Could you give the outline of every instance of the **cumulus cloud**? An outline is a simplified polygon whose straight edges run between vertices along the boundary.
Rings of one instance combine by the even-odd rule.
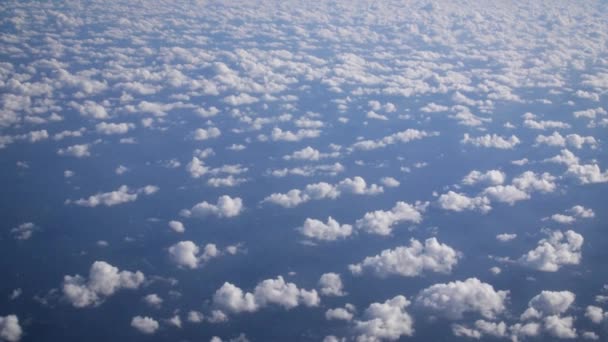
[[[237,197],[233,198],[227,195],[221,195],[218,199],[216,204],[211,204],[205,201],[202,202],[195,205],[190,209],[185,209],[181,211],[181,215],[185,217],[204,217],[212,215],[222,218],[229,218],[238,216],[244,209],[244,207],[241,198]]]
[[[182,222],[174,220],[170,221],[169,221],[168,225],[170,229],[174,231],[174,232],[181,233],[185,232],[185,228]]]
[[[0,316],[0,340],[5,341],[12,342],[16,342],[20,340],[23,333],[21,326],[20,326],[18,317],[15,315],[9,315],[5,316]]]
[[[387,211],[379,210],[366,213],[362,218],[356,221],[356,225],[357,229],[373,234],[384,235],[390,235],[395,225],[403,222],[420,223],[422,220],[422,215],[425,211],[428,205],[428,202],[417,202],[413,205],[400,201],[395,204],[393,208]]]
[[[343,284],[340,275],[336,273],[330,272],[331,273],[326,273],[321,276],[319,280],[320,292],[322,295],[329,296],[345,296],[346,294],[343,289]]]
[[[140,332],[144,334],[148,334],[150,335],[155,333],[159,328],[159,323],[155,319],[148,317],[136,316],[131,319],[131,326]]]
[[[495,134],[487,134],[483,136],[471,138],[469,134],[465,133],[463,138],[461,141],[462,144],[470,144],[474,146],[481,147],[501,149],[512,149],[521,142],[516,135],[512,135],[511,137],[507,138],[502,137]]]
[[[485,196],[471,197],[461,193],[457,193],[453,191],[449,191],[448,193],[440,195],[438,199],[438,204],[442,209],[460,212],[466,210],[477,210],[483,213],[490,211],[492,209],[489,198]]]
[[[88,207],[96,207],[100,205],[107,206],[113,206],[130,202],[137,200],[139,194],[151,195],[158,191],[158,187],[149,185],[136,190],[130,190],[128,186],[122,185],[117,190],[105,193],[98,193],[87,198],[83,198],[76,200],[67,200],[66,204],[73,203],[76,205]]]
[[[411,336],[414,334],[413,319],[405,309],[412,303],[403,296],[399,295],[382,303],[372,303],[365,311],[361,320],[355,321],[355,330],[359,335],[357,341],[376,341],[385,340],[394,341],[403,336]]]
[[[284,131],[279,128],[275,127],[272,131],[271,136],[272,141],[277,141],[296,142],[305,139],[316,138],[320,136],[321,131],[317,129],[300,129],[295,132],[289,131]]]
[[[168,248],[168,252],[171,259],[174,263],[180,267],[194,269],[200,267],[210,260],[218,257],[225,253],[225,252],[221,250],[214,244],[210,243],[200,247],[191,241],[181,241]],[[234,251],[235,246],[230,246],[226,248],[226,252],[230,254],[234,254],[235,250]]]
[[[416,298],[416,303],[426,309],[433,311],[450,319],[461,319],[466,312],[475,312],[481,314],[484,318],[492,319],[506,310],[505,306],[509,291],[496,291],[492,285],[482,282],[476,278],[470,278],[463,281],[456,281],[445,284],[443,283],[433,285],[421,291]]]
[[[363,150],[367,151],[386,147],[386,146],[398,143],[407,143],[411,141],[439,135],[439,132],[430,132],[422,131],[415,129],[405,129],[407,130],[390,135],[378,140],[365,140],[356,142],[351,146],[356,150]]]
[[[26,240],[30,239],[34,232],[34,231],[38,229],[36,225],[34,223],[30,222],[26,222],[21,224],[16,227],[12,228],[10,231],[14,238],[18,240]]]
[[[375,195],[383,192],[384,188],[375,184],[368,185],[362,177],[356,176],[352,178],[346,178],[335,185],[323,182],[307,185],[303,190],[297,189],[293,189],[285,193],[274,193],[266,197],[263,201],[279,205],[288,208],[295,207],[311,200],[332,199],[338,198],[342,193],[346,193],[362,195]]]
[[[300,233],[308,238],[319,240],[331,241],[347,237],[351,235],[353,230],[351,225],[343,224],[342,225],[331,217],[328,216],[327,223],[315,219],[307,218],[302,226],[297,229]]]
[[[199,128],[195,130],[193,136],[195,140],[206,140],[218,137],[221,135],[221,131],[216,127],[211,127],[207,129],[205,129]]]
[[[398,187],[400,184],[400,182],[396,179],[392,177],[383,177],[381,180],[381,182],[384,186],[389,187]]]
[[[346,304],[344,308],[339,308],[329,309],[325,312],[325,316],[327,320],[337,320],[350,321],[353,319],[354,315],[355,307],[351,304]]]
[[[245,292],[231,283],[227,282],[214,293],[213,300],[213,305],[222,310],[229,313],[254,312],[264,307],[271,305],[275,305],[280,306],[287,310],[294,308],[300,305],[311,307],[318,306],[321,301],[315,289],[309,291],[304,289],[300,289],[293,283],[287,283],[280,275],[275,279],[268,279],[261,282],[254,289],[253,293]]]
[[[100,122],[95,127],[97,132],[101,134],[108,135],[115,135],[126,134],[129,130],[134,128],[134,125],[129,123],[112,123]]]
[[[482,173],[481,171],[473,170],[463,178],[462,183],[466,185],[474,185],[479,183],[483,184],[492,185],[499,185],[504,183],[506,178],[505,173],[499,170],[490,170]]]
[[[394,249],[388,249],[384,250],[378,255],[370,257],[366,257],[361,263],[349,265],[349,269],[353,274],[357,275],[365,273],[371,273],[380,277],[386,277],[391,275],[395,275],[407,277],[413,277],[418,276],[428,271],[447,274],[451,272],[462,255],[448,245],[439,243],[435,237],[425,240],[424,244],[414,239],[410,239],[410,246],[401,246]]]
[[[91,154],[89,150],[90,146],[89,144],[77,144],[75,145],[69,146],[65,148],[60,148],[57,152],[59,155],[64,156],[70,156],[74,157],[79,158],[89,157]]]
[[[581,250],[584,240],[583,236],[571,230],[565,232],[555,231],[550,232],[548,237],[540,240],[536,248],[521,256],[518,260],[519,263],[527,267],[546,272],[555,272],[565,265],[578,265],[582,259]]]
[[[145,277],[143,273],[139,271],[134,272],[128,271],[119,271],[119,269],[103,261],[96,261],[90,267],[88,280],[79,275],[72,276],[66,275],[62,285],[62,291],[64,296],[74,307],[81,308],[89,306],[96,306],[102,303],[105,299],[121,289],[136,289],[144,283]]]

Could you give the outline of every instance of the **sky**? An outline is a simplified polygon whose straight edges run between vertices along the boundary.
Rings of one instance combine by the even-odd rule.
[[[7,1],[0,6],[0,341],[309,341],[338,342],[503,340],[507,341],[608,340],[608,153],[608,8],[606,1],[274,1]]]

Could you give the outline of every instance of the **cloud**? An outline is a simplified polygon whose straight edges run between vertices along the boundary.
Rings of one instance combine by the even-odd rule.
[[[473,170],[463,178],[462,183],[466,185],[473,185],[481,183],[481,184],[494,185],[499,185],[504,183],[506,178],[505,173],[499,170],[490,170],[483,173],[477,170]]]
[[[135,191],[130,190],[128,186],[122,185],[117,190],[105,193],[98,193],[87,198],[83,198],[76,200],[67,200],[66,204],[73,203],[76,205],[88,207],[96,207],[100,205],[107,206],[113,206],[130,202],[137,200],[139,194],[151,195],[158,191],[158,187],[149,185],[141,188]]]
[[[383,177],[380,181],[384,186],[389,187],[398,187],[400,184],[400,182],[396,179],[392,177]]]
[[[397,202],[393,208],[388,211],[379,210],[367,213],[360,219],[356,221],[356,225],[357,229],[373,234],[384,235],[390,235],[395,225],[403,222],[420,223],[422,220],[422,215],[425,211],[428,205],[428,202],[417,202],[413,205],[401,201]]]
[[[509,291],[495,291],[491,284],[484,283],[476,278],[469,278],[464,281],[456,281],[445,284],[441,283],[433,285],[421,291],[416,298],[416,304],[426,309],[433,311],[450,319],[461,319],[466,312],[476,312],[480,314],[485,318],[492,319],[505,311],[505,303],[508,297]]]
[[[396,275],[406,277],[413,277],[418,276],[428,271],[447,274],[451,272],[453,268],[461,257],[461,253],[455,250],[448,245],[439,243],[435,237],[425,240],[424,245],[417,240],[411,238],[409,247],[403,246],[384,250],[378,255],[371,257],[366,257],[361,263],[349,265],[349,269],[353,274],[358,275],[365,273],[371,273],[380,277],[386,277],[392,275]]]
[[[182,222],[174,220],[170,221],[169,221],[168,225],[172,231],[179,233],[183,233],[185,230],[185,228]]]
[[[311,200],[319,200],[327,198],[334,199],[338,198],[343,193],[348,193],[362,195],[374,195],[384,192],[383,187],[373,184],[368,186],[366,181],[362,177],[356,176],[352,178],[346,178],[335,185],[323,182],[307,185],[303,190],[293,189],[285,193],[274,193],[266,197],[263,201],[279,205],[287,208],[291,208],[307,202]]]
[[[440,196],[438,200],[438,204],[442,209],[460,212],[466,210],[477,210],[483,213],[490,211],[492,208],[490,205],[490,200],[485,196],[479,197],[469,197],[461,193],[457,193],[453,191],[449,191],[449,192]]]
[[[328,309],[325,313],[325,318],[328,320],[337,320],[350,321],[353,319],[354,315],[355,307],[351,304],[346,304],[344,308],[342,308]]]
[[[21,224],[16,227],[12,228],[10,231],[14,238],[18,240],[26,240],[30,239],[33,234],[33,232],[38,229],[37,228],[35,224],[31,222],[27,222]]]
[[[264,307],[271,305],[277,305],[282,307],[287,310],[294,308],[300,305],[312,307],[319,305],[320,301],[316,290],[309,290],[300,289],[293,283],[287,283],[280,275],[275,279],[267,279],[259,283],[255,288],[253,293],[245,292],[231,283],[227,282],[214,293],[213,300],[213,305],[222,310],[229,313],[254,312]]]
[[[527,171],[512,180],[512,184],[519,189],[527,192],[538,191],[545,193],[552,192],[556,189],[555,177],[550,174],[546,172],[539,174],[535,173],[531,171]]]
[[[470,144],[479,147],[493,148],[502,149],[512,149],[521,142],[518,138],[514,135],[508,138],[504,138],[495,134],[487,134],[483,136],[472,138],[466,132],[461,142],[463,144]]]
[[[153,293],[153,294],[146,295],[143,299],[144,302],[148,305],[155,308],[160,308],[163,302],[163,299],[159,296],[157,294]]]
[[[339,274],[329,272],[331,273],[326,273],[321,276],[319,280],[320,292],[322,295],[329,296],[345,296],[346,294],[343,289],[343,285],[342,280]]]
[[[603,312],[605,311],[601,308],[596,306],[588,305],[585,311],[585,317],[586,317],[593,322],[593,323],[598,324],[602,323],[604,320],[608,319],[608,312]]]
[[[422,131],[414,129],[406,129],[406,130],[387,136],[379,140],[365,140],[357,142],[352,145],[352,148],[356,150],[363,150],[367,151],[386,147],[386,146],[398,143],[407,143],[411,141],[416,140],[422,139],[426,137],[438,136],[440,134],[437,132],[430,132]]]
[[[564,233],[560,231],[554,231],[550,232],[548,237],[540,240],[536,248],[521,256],[518,260],[519,263],[527,267],[541,271],[548,272],[555,272],[565,265],[578,265],[582,259],[581,250],[584,240],[583,236],[571,230],[569,230]]]
[[[413,320],[406,309],[411,303],[403,296],[399,295],[382,303],[372,303],[365,311],[362,320],[355,321],[355,330],[359,335],[357,341],[374,341],[387,340],[394,341],[403,336],[412,336],[414,333]]]
[[[134,125],[129,123],[111,123],[101,122],[96,125],[96,131],[101,134],[110,135],[115,135],[126,134],[129,130],[134,128]]]
[[[291,155],[287,155],[283,156],[283,160],[303,160],[316,161],[321,159],[330,158],[335,158],[339,156],[339,152],[325,153],[321,153],[320,151],[309,146],[308,146],[300,150],[294,151]]]
[[[211,204],[205,201],[199,203],[195,205],[190,209],[185,209],[181,211],[181,215],[185,217],[204,217],[212,215],[222,218],[229,218],[238,216],[244,209],[241,198],[237,197],[233,198],[226,195],[221,195],[218,199],[216,204]]]
[[[271,136],[272,141],[277,141],[296,142],[305,139],[316,138],[320,136],[321,131],[317,129],[300,129],[295,132],[288,131],[284,131],[279,128],[275,127],[272,131]]]
[[[20,326],[18,317],[15,315],[8,315],[6,316],[0,316],[0,340],[11,342],[16,342],[20,340],[23,333],[21,326]]]
[[[206,140],[218,137],[221,135],[221,131],[216,127],[211,127],[207,129],[205,129],[199,128],[195,130],[193,136],[195,140]]]
[[[78,144],[67,147],[59,149],[57,153],[62,156],[70,156],[74,157],[79,158],[89,157],[91,154],[89,150],[90,146],[89,144]]]
[[[154,320],[155,319],[148,317],[136,316],[131,319],[131,326],[140,332],[144,334],[153,334],[159,329],[159,325],[158,321]]]
[[[119,271],[119,269],[103,261],[96,261],[91,265],[88,280],[79,275],[72,276],[66,275],[62,285],[62,291],[64,296],[74,307],[81,308],[89,306],[96,306],[102,303],[105,298],[109,297],[121,289],[136,289],[144,283],[145,277],[143,273],[139,271],[134,272],[128,271]]]
[[[172,261],[180,267],[183,267],[193,269],[197,268],[212,259],[220,256],[224,253],[214,244],[207,244],[204,246],[199,247],[193,241],[181,241],[167,248],[169,255]],[[226,251],[232,255],[228,249],[235,246],[229,246]]]
[[[517,234],[513,234],[503,233],[504,234],[500,234],[496,235],[496,239],[501,242],[507,242],[515,239],[516,237],[517,239]]]
[[[521,319],[524,320],[539,318],[552,315],[558,315],[567,311],[574,302],[576,297],[575,294],[569,291],[543,291],[531,299],[528,304],[528,309],[521,315]]]
[[[351,225],[345,224],[342,225],[331,217],[328,217],[327,223],[315,219],[307,218],[302,227],[297,228],[301,234],[309,238],[318,240],[331,241],[347,237],[351,235],[353,230]]]

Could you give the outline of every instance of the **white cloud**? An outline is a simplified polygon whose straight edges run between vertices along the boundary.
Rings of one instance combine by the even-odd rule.
[[[602,172],[600,168],[597,164],[586,164],[584,165],[574,164],[568,166],[567,174],[568,174],[577,178],[581,184],[585,184],[602,183],[608,182],[608,170]]]
[[[554,315],[543,318],[545,319],[543,321],[545,331],[546,331],[552,336],[563,339],[572,339],[578,337],[576,330],[573,326],[574,318],[570,316],[566,317],[561,317]]]
[[[171,260],[179,266],[193,269],[197,268],[212,259],[221,256],[223,252],[217,248],[216,244],[207,244],[204,246],[199,247],[193,241],[181,241],[167,248]]]
[[[301,305],[312,307],[319,305],[320,300],[316,290],[309,290],[300,289],[293,283],[285,283],[283,277],[279,276],[275,279],[268,279],[261,282],[256,286],[253,293],[245,292],[232,284],[227,282],[219,289],[215,293],[213,297],[213,305],[229,313],[253,312],[269,305],[278,305],[288,310]]]
[[[16,342],[20,340],[23,333],[21,326],[20,326],[18,317],[15,315],[9,315],[5,316],[0,316],[0,340],[4,340],[10,342]]]
[[[517,234],[513,234],[504,233],[496,235],[496,239],[501,242],[507,242],[517,238]]]
[[[342,308],[328,309],[325,313],[325,318],[328,320],[339,320],[350,321],[353,319],[355,310],[354,306],[350,304],[346,304],[344,308]]]
[[[18,240],[26,240],[30,239],[33,234],[33,233],[37,228],[35,224],[31,222],[27,222],[21,224],[16,227],[12,228],[10,231],[14,238]]]
[[[353,274],[358,275],[364,273],[371,273],[381,277],[386,277],[391,275],[395,275],[407,277],[413,277],[418,276],[428,271],[447,274],[451,272],[462,255],[448,245],[439,243],[435,237],[425,240],[424,244],[415,239],[411,239],[409,247],[402,246],[391,249],[384,250],[378,255],[371,257],[366,257],[361,263],[349,265],[349,269]]]
[[[339,274],[330,272],[331,273],[326,273],[321,276],[319,280],[320,292],[322,295],[329,296],[345,296],[346,294],[343,289],[343,285],[342,280]]]
[[[548,316],[561,314],[567,311],[574,302],[576,297],[575,294],[569,291],[543,291],[531,299],[528,304],[528,308],[521,316],[522,320],[536,319]]]
[[[383,177],[380,181],[384,186],[389,187],[398,187],[400,184],[400,182],[396,179],[392,177]]]
[[[499,185],[504,183],[506,178],[505,173],[499,170],[490,170],[483,173],[477,170],[473,170],[463,178],[462,183],[466,185],[474,185],[480,183],[490,185]]]
[[[357,150],[372,150],[386,147],[386,146],[398,143],[407,143],[414,140],[418,140],[427,137],[436,136],[440,134],[437,132],[430,132],[422,131],[414,129],[406,129],[406,130],[387,136],[379,140],[365,140],[354,143],[351,147]]]
[[[347,224],[341,224],[329,216],[326,223],[315,219],[307,218],[302,226],[297,229],[303,235],[312,239],[331,241],[347,237],[352,234],[352,226]]]
[[[71,276],[65,275],[62,287],[62,291],[65,297],[74,307],[81,308],[89,306],[95,306],[101,304],[104,299],[112,295],[117,291],[121,289],[136,289],[144,283],[145,277],[143,273],[139,271],[134,272],[126,271],[119,271],[119,269],[103,261],[97,261],[92,264],[89,273],[88,280],[79,275]]]
[[[535,173],[531,171],[526,171],[519,176],[513,179],[512,184],[519,189],[527,192],[538,191],[546,193],[553,192],[556,188],[555,180],[556,178],[550,174],[546,172],[539,174]]]
[[[221,131],[216,127],[211,127],[207,129],[205,129],[199,128],[194,131],[194,135],[193,136],[195,140],[206,140],[218,137],[221,135]]]
[[[110,135],[114,135],[127,134],[130,129],[134,128],[134,125],[129,123],[111,123],[101,122],[96,125],[96,131],[101,134]]]
[[[181,233],[185,232],[185,228],[182,222],[174,220],[170,221],[169,220],[168,226],[171,227],[169,228],[175,232],[180,233]]]
[[[556,129],[566,129],[572,127],[568,124],[560,121],[546,120],[537,121],[533,119],[528,119],[524,121],[524,127],[537,130]]]
[[[284,131],[276,127],[272,130],[271,137],[273,141],[279,141],[296,142],[305,139],[315,138],[319,137],[321,131],[316,129],[300,129],[295,132],[288,131]]]
[[[521,256],[518,260],[519,264],[541,271],[550,272],[554,272],[565,265],[576,265],[580,263],[582,257],[581,250],[584,240],[583,236],[571,230],[569,230],[564,233],[560,231],[554,231],[550,232],[548,237],[540,240],[536,248]]]
[[[428,202],[417,202],[413,205],[400,201],[389,211],[378,210],[366,213],[362,218],[356,221],[356,225],[357,229],[373,234],[384,235],[390,235],[395,225],[403,222],[420,223],[422,220],[422,215],[425,211],[428,205]]]
[[[209,172],[209,168],[204,165],[204,161],[194,156],[190,162],[186,165],[186,169],[190,174],[192,178],[199,178],[203,176],[208,172]]]
[[[162,304],[163,303],[163,299],[159,296],[157,294],[153,293],[153,294],[146,295],[143,299],[144,302],[148,305],[155,308],[159,308]]]
[[[476,312],[480,314],[485,318],[492,319],[505,311],[505,303],[508,297],[509,291],[495,291],[492,285],[480,281],[476,278],[470,278],[464,281],[457,281],[444,284],[442,283],[433,285],[421,291],[416,298],[416,303],[425,308],[433,311],[450,319],[461,319],[464,313],[471,312]]]
[[[221,218],[229,218],[238,216],[244,209],[242,201],[239,197],[232,198],[226,195],[221,195],[218,199],[216,204],[211,204],[205,201],[202,202],[195,205],[190,209],[185,209],[181,211],[181,215],[185,217],[203,217],[211,215],[214,215]]]
[[[601,308],[596,306],[590,305],[586,307],[585,313],[585,317],[586,317],[593,322],[593,323],[598,324],[602,323],[604,320],[608,319],[608,312],[603,312],[605,311]]]
[[[515,135],[510,136],[512,137],[506,138],[502,137],[495,134],[487,134],[483,136],[472,138],[466,132],[460,143],[467,144],[471,144],[478,147],[494,148],[501,149],[512,149],[521,142]]]
[[[440,196],[438,200],[438,204],[442,209],[460,212],[466,210],[478,210],[484,213],[489,211],[493,208],[490,205],[490,201],[486,196],[478,197],[469,197],[464,194],[451,191]]]
[[[412,336],[414,333],[413,320],[406,309],[411,303],[403,296],[399,295],[382,303],[372,303],[365,311],[362,320],[355,321],[355,331],[360,334],[357,341],[376,341],[387,340],[394,341],[403,336]]]
[[[90,146],[89,144],[78,144],[70,146],[66,148],[60,148],[57,153],[62,156],[70,156],[74,157],[79,158],[89,157],[91,154],[89,150]]]
[[[373,184],[368,186],[366,181],[362,177],[356,176],[352,178],[346,178],[335,185],[324,182],[306,185],[305,190],[293,189],[285,193],[274,193],[266,197],[262,202],[268,202],[288,208],[294,207],[312,200],[318,200],[327,198],[334,199],[338,198],[343,193],[348,193],[362,195],[375,195],[383,192],[385,190],[380,186]]]
[[[122,185],[117,190],[105,193],[98,193],[87,198],[83,198],[76,200],[67,200],[66,203],[73,203],[80,206],[91,207],[96,207],[100,205],[111,206],[122,204],[135,201],[138,197],[138,194],[143,193],[147,195],[150,195],[158,191],[158,187],[149,185],[141,188],[135,191],[130,190],[128,186]]]
[[[155,319],[148,317],[137,316],[133,317],[130,325],[136,329],[140,332],[146,334],[154,334],[159,328],[159,324]]]

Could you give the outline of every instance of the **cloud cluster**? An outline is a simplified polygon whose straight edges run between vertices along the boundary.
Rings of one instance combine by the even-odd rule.
[[[96,207],[100,205],[107,206],[113,206],[130,202],[137,200],[140,194],[149,195],[156,193],[159,189],[158,187],[150,185],[134,190],[130,190],[128,186],[122,185],[117,190],[104,193],[99,193],[92,195],[87,198],[83,198],[76,200],[67,200],[66,204],[72,203],[79,206],[90,207]]]
[[[78,275],[73,276],[65,275],[62,287],[62,291],[64,296],[74,307],[81,308],[89,306],[95,306],[101,304],[105,299],[121,289],[136,289],[140,287],[146,279],[142,272],[121,271],[117,268],[103,261],[95,261],[90,267],[88,279]]]
[[[559,231],[554,231],[550,232],[548,237],[540,240],[537,247],[523,255],[517,260],[520,264],[533,269],[546,272],[555,272],[565,265],[576,265],[580,263],[582,257],[581,250],[584,240],[583,236],[571,230],[565,232]]]
[[[355,321],[355,330],[359,335],[356,341],[380,341],[385,340],[394,341],[403,336],[411,336],[414,334],[413,319],[405,309],[412,303],[403,296],[397,296],[382,303],[372,303],[365,311],[361,320]]]

